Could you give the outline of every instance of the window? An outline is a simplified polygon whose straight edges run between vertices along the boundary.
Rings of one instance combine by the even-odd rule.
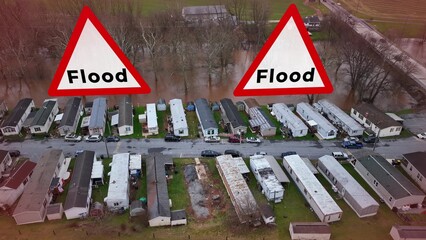
[[[27,181],[28,183],[28,178],[27,178],[23,181],[23,185],[26,185]]]
[[[371,125],[371,122],[368,120],[366,120],[366,124],[369,125]]]
[[[390,128],[390,132],[393,132],[394,130],[394,128]]]
[[[397,131],[401,131],[402,128],[401,127],[397,127],[396,130]]]
[[[376,187],[378,187],[378,183],[375,179],[373,182]]]
[[[410,166],[409,170],[412,171],[412,166]]]
[[[329,173],[328,169],[326,169],[326,175],[329,176],[330,172]]]
[[[180,131],[179,129],[179,134],[183,134],[184,132],[185,131],[181,129]]]
[[[296,182],[299,182],[299,178],[296,178]]]
[[[127,127],[126,126],[125,131],[131,131],[131,127]]]
[[[307,195],[307,191],[305,187],[304,192],[304,194]]]
[[[41,128],[39,127],[35,127],[34,130],[36,132],[40,132],[41,130]]]
[[[391,197],[389,197],[389,202],[392,202],[393,198]]]
[[[364,116],[360,115],[360,118],[363,122],[364,120]]]

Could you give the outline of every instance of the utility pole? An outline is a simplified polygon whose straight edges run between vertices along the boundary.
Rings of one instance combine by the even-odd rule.
[[[381,129],[379,127],[379,130],[374,142],[373,148],[373,152],[374,152],[376,147],[376,143],[378,142]]]
[[[104,141],[107,155],[107,158],[109,158],[109,153],[107,143],[107,139],[105,136]]]

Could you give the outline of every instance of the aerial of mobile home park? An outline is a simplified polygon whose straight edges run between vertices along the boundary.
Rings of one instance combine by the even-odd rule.
[[[25,5],[19,1],[0,1],[0,25],[6,36],[0,36],[0,92],[5,93],[0,99],[0,239],[256,239],[381,240],[426,239],[426,63],[423,59],[426,29],[418,29],[426,20],[425,7],[413,0],[397,4],[363,0],[324,0],[294,1],[228,0],[223,2],[210,0],[142,1],[104,2],[63,0],[63,5],[46,0]],[[243,81],[231,92],[240,78],[244,80],[255,64],[259,69],[275,41],[282,40],[282,31],[290,35],[292,20],[314,67],[309,72],[274,72],[274,68],[257,70],[257,80],[270,82],[257,89],[243,89],[245,95],[237,91]],[[68,53],[88,54],[81,50],[81,44],[89,44],[93,56],[102,57],[99,45],[83,41],[90,21],[114,58],[86,64],[112,68],[102,74],[87,71],[63,69],[84,63]],[[316,87],[305,87],[313,92],[298,92],[303,87],[265,88],[275,81],[279,84],[313,84],[315,73],[329,92],[316,92]],[[101,83],[103,87],[82,88],[74,94],[57,79],[58,70],[65,70],[71,85],[82,80],[82,86]],[[42,79],[50,77],[58,62],[59,66],[50,86],[58,83],[57,92],[47,89]],[[286,52],[279,56],[298,66],[304,61]],[[143,93],[123,86],[134,81],[150,90]],[[70,24],[81,9],[88,23],[79,19],[72,33]],[[34,52],[23,37],[28,30],[36,43]],[[348,56],[352,56],[364,70],[355,73]],[[418,54],[410,49],[403,44],[414,40]],[[383,13],[369,11],[377,5],[384,7]],[[113,68],[121,64],[123,69],[114,76]],[[14,72],[12,65],[20,65],[20,72]],[[419,11],[410,15],[404,8]],[[39,35],[49,36],[49,40],[39,39]],[[73,35],[81,27],[78,39]],[[31,8],[41,13],[29,14]],[[388,4],[401,10],[394,12]],[[282,59],[273,59],[279,66]],[[35,25],[29,30],[23,25]],[[20,25],[25,31],[16,31]]]
[[[105,98],[94,98],[93,103],[85,103],[92,108],[88,111],[80,97],[69,98],[66,105],[55,113],[53,108],[42,114],[35,108],[31,99],[22,99],[5,118],[1,128],[4,138],[2,146],[15,146],[17,140],[23,146],[16,149],[1,150],[2,164],[2,189],[1,206],[6,214],[1,218],[12,218],[16,225],[46,224],[63,219],[83,222],[125,216],[144,227],[171,226],[186,228],[200,221],[209,222],[223,214],[242,228],[252,228],[264,235],[271,229],[262,226],[274,226],[291,235],[304,234],[326,233],[325,239],[333,238],[334,228],[345,223],[346,216],[361,222],[382,219],[382,211],[409,225],[422,219],[422,213],[426,212],[423,181],[425,152],[420,150],[413,152],[401,152],[401,158],[387,159],[372,149],[394,138],[378,137],[374,143],[363,142],[364,126],[369,127],[328,101],[322,100],[312,106],[307,103],[291,104],[277,103],[261,106],[253,97],[236,103],[229,99],[218,101],[219,108],[212,111],[212,102],[206,99],[195,99],[195,109],[187,108],[193,103],[183,104],[181,99],[170,99],[164,110],[159,112],[158,102],[135,107],[130,96],[123,96],[118,107],[110,108]],[[290,151],[286,143],[333,141],[337,146],[326,154],[316,157],[303,151]],[[198,144],[204,151],[212,149],[213,154],[202,158],[199,151],[182,156],[148,146],[151,141],[165,149],[185,143]],[[24,146],[38,142],[57,142],[57,147],[41,149],[39,159],[33,159]],[[186,166],[196,166],[195,178],[204,189],[194,189],[182,176],[187,176]],[[379,115],[387,119],[399,134],[402,125],[384,113],[369,111],[373,125],[373,116]],[[345,149],[339,144],[346,141],[354,141],[363,145],[362,149]],[[149,149],[139,152],[124,146],[133,142]],[[207,217],[198,217],[196,211],[201,205],[207,209]],[[41,134],[33,134],[32,124],[49,129],[48,134],[39,127]],[[271,144],[278,153],[269,154],[262,146]],[[220,141],[212,143],[203,141],[209,136],[218,137]],[[201,191],[202,199],[192,199],[193,191]],[[287,213],[287,208],[293,207],[303,215]],[[46,116],[47,123],[41,124],[37,115]],[[293,200],[306,209],[301,210],[293,206]],[[69,134],[76,140],[71,142],[66,141]],[[173,143],[167,140],[169,136],[177,137]],[[135,131],[141,131],[141,137],[135,137]],[[44,102],[55,103],[57,99],[49,99]],[[368,130],[379,132],[378,126]],[[36,120],[27,121],[32,114]],[[274,135],[267,129],[275,128]],[[245,141],[249,137],[257,142]],[[338,152],[347,158],[340,159]],[[385,230],[391,232],[392,224]],[[178,180],[180,184],[177,190],[175,185]],[[89,122],[80,120],[90,117]],[[20,134],[12,135],[14,129]],[[162,236],[154,230],[153,235]],[[159,115],[163,118],[159,126]],[[62,113],[65,118],[57,119]],[[360,107],[354,106],[352,112]],[[147,140],[141,143],[139,138]]]

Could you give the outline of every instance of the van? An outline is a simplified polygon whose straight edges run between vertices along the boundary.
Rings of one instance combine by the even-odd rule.
[[[240,138],[232,136],[230,138],[229,136],[228,142],[233,143],[240,143]]]

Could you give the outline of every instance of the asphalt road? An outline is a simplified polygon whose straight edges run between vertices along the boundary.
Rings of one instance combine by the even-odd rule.
[[[107,144],[109,154],[128,152],[133,153],[147,154],[155,152],[160,152],[166,155],[170,155],[174,157],[199,157],[202,150],[208,149],[223,152],[228,149],[234,149],[240,151],[244,156],[248,156],[258,151],[263,151],[274,156],[280,156],[282,152],[291,151],[295,151],[300,155],[312,159],[316,159],[326,154],[330,154],[334,151],[347,151],[340,146],[341,142],[337,140],[307,141],[270,141],[266,140],[259,144],[239,143],[229,143],[224,140],[220,143],[206,143],[201,140],[184,140],[180,142],[166,142],[162,139],[123,139],[119,142],[112,142]],[[98,156],[107,154],[105,142],[93,143],[80,142],[78,143],[72,143],[66,142],[62,139],[50,139],[48,140],[27,140],[23,142],[5,143],[0,143],[0,149],[7,150],[19,150],[23,156],[29,157],[32,161],[37,162],[44,151],[51,149],[62,149],[67,157],[75,154],[75,150],[91,150],[96,152]],[[421,140],[415,137],[410,137],[405,139],[389,140],[381,140],[376,146],[375,151],[387,158],[401,158],[403,154],[418,151],[426,151],[426,140]],[[373,148],[373,144],[368,144],[364,148],[369,149]]]

